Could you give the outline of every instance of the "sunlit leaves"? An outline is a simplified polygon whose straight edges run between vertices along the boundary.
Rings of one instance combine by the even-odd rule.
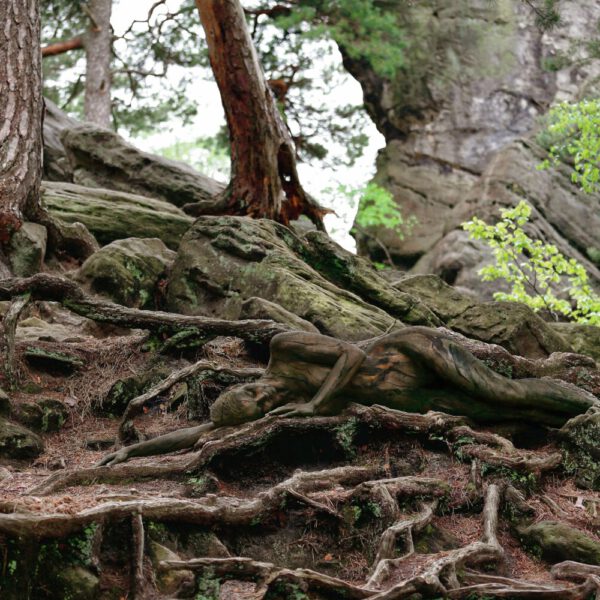
[[[583,190],[589,193],[600,190],[600,99],[586,100],[573,104],[567,102],[559,104],[550,110],[548,117],[549,122],[546,135],[550,136],[549,158],[541,164],[540,168],[548,168],[559,163],[561,159],[569,158],[573,161],[574,167],[571,177],[573,182],[581,186]]]
[[[563,315],[578,322],[600,326],[600,298],[591,288],[587,274],[583,266],[573,258],[566,258],[554,245],[530,238],[523,228],[528,222],[531,214],[531,207],[522,200],[516,207],[501,211],[501,219],[493,226],[476,217],[462,225],[471,238],[484,241],[493,251],[495,263],[485,267],[479,272],[484,281],[505,280],[511,287],[510,293],[498,292],[493,295],[496,300],[522,302],[537,311],[544,310]]]

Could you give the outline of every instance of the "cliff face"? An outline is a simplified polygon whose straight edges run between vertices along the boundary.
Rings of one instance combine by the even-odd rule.
[[[561,26],[543,33],[536,25],[536,16],[525,3],[512,0],[428,0],[418,3],[386,2],[386,8],[396,13],[400,24],[405,27],[407,40],[405,64],[392,81],[379,78],[365,62],[346,60],[346,66],[361,83],[370,115],[388,142],[379,155],[376,181],[392,192],[405,215],[415,215],[419,223],[411,236],[400,242],[392,231],[377,231],[399,265],[421,272],[435,271],[452,283],[468,285],[479,282],[475,274],[485,257],[485,250],[471,243],[468,258],[454,256],[449,264],[443,257],[468,243],[458,224],[473,215],[488,216],[497,213],[498,206],[515,203],[524,198],[534,206],[534,226],[569,254],[585,262],[593,276],[600,279],[600,271],[587,259],[589,248],[600,248],[600,222],[596,222],[600,196],[583,195],[570,183],[568,170],[553,173],[535,171],[543,152],[534,144],[540,118],[552,103],[599,93],[600,60],[588,60],[585,42],[599,35],[600,5],[594,0],[563,4]],[[377,247],[366,239],[358,240],[361,252],[377,254]]]

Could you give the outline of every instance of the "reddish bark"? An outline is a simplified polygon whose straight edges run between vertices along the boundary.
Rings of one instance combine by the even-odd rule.
[[[220,91],[230,135],[232,176],[226,193],[228,213],[270,218],[286,223],[304,213],[320,227],[326,211],[318,206],[305,193],[298,178],[294,145],[263,74],[250,36],[239,0],[195,0],[206,35],[210,61]]]
[[[42,56],[45,57],[49,56],[53,56],[65,53],[69,51],[79,49],[83,49],[84,45],[83,39],[80,37],[76,37],[69,40],[59,42],[46,46],[42,48]]]

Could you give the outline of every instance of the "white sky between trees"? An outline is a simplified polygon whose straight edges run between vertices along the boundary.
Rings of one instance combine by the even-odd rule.
[[[325,219],[326,227],[334,239],[350,250],[355,250],[354,240],[348,233],[358,206],[350,206],[345,197],[325,192],[328,188],[334,191],[340,183],[353,187],[360,187],[370,180],[374,172],[377,150],[384,146],[384,138],[369,119],[366,132],[370,141],[364,153],[351,168],[342,165],[334,169],[300,163],[298,167],[303,186],[324,205],[335,210],[337,215],[328,215]],[[198,68],[197,82],[191,89],[192,99],[198,107],[198,113],[193,123],[185,126],[175,121],[163,125],[157,133],[141,138],[131,138],[132,143],[148,151],[156,152],[177,142],[190,142],[202,137],[208,137],[216,134],[225,121],[219,93],[215,81],[208,79],[204,70]],[[145,19],[154,0],[117,0],[114,5],[111,22],[116,34],[120,34],[136,19]],[[358,82],[344,71],[336,88],[322,101],[329,106],[345,105],[351,103],[358,104],[362,103],[362,91]],[[315,78],[324,66],[329,66],[333,60],[341,62],[341,57],[333,42],[321,42],[322,54],[315,59]],[[175,83],[181,75],[177,67],[171,69],[169,76]],[[156,95],[160,94],[161,82],[150,83],[156,87]],[[326,146],[332,147],[325,135],[321,141]],[[332,52],[324,45],[331,44]],[[320,47],[315,47],[317,56]]]

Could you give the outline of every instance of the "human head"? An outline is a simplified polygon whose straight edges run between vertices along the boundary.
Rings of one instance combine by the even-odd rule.
[[[261,418],[270,409],[265,406],[266,402],[275,392],[275,388],[265,383],[257,382],[238,385],[222,393],[213,404],[210,409],[210,416],[212,421],[217,427],[235,425]]]

